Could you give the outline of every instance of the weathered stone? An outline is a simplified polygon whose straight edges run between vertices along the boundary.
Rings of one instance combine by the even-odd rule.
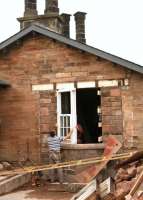
[[[2,162],[2,164],[4,168],[4,169],[9,170],[13,169],[12,168],[12,165],[10,163],[6,162]]]
[[[61,15],[63,22],[64,20],[63,31],[63,35],[66,37],[70,37],[70,19],[71,15],[64,13],[62,14]]]
[[[85,34],[85,21],[86,13],[80,12],[76,12],[74,16],[75,16],[76,28],[76,40],[82,43],[86,43]]]
[[[1,90],[0,95],[1,142],[0,143],[0,160],[17,161],[21,154],[25,159],[27,155],[28,144],[30,157],[33,160],[39,161],[41,153],[41,135],[46,132],[52,130],[56,127],[57,119],[56,90],[39,92],[33,92],[31,87],[33,80],[36,80],[36,84],[67,83],[90,82],[94,81],[98,84],[98,80],[113,80],[120,79],[122,80],[126,78],[126,68],[119,66],[114,67],[111,62],[103,60],[100,61],[96,60],[96,56],[81,52],[76,49],[67,46],[61,43],[53,41],[50,39],[41,35],[33,36],[29,34],[28,38],[24,38],[22,44],[16,48],[9,48],[9,53],[5,56],[0,54],[0,67],[2,76],[7,78],[12,84],[12,87],[7,90]],[[123,135],[123,144],[127,147],[133,147],[134,141],[142,147],[142,139],[141,134],[143,130],[142,100],[139,96],[143,96],[143,81],[139,74],[133,71],[129,81],[130,84],[125,91],[121,86],[115,88],[109,87],[105,88],[101,88],[101,93],[102,127],[103,134]],[[84,156],[88,157],[89,151],[84,151],[70,151],[71,158],[75,159]],[[69,158],[68,150],[64,150],[64,159]],[[48,68],[50,64],[50,73],[41,69],[46,69],[46,63]],[[89,153],[95,156],[95,150]],[[96,74],[90,74],[89,72],[99,72]],[[69,77],[60,78],[65,75]],[[56,79],[56,74],[60,77]]]
[[[135,182],[134,180],[132,181],[123,181],[120,183],[116,184],[116,190],[115,195],[117,199],[118,199],[118,198],[123,196],[124,197],[129,193]]]
[[[1,172],[4,168],[3,164],[0,164],[0,170]]]

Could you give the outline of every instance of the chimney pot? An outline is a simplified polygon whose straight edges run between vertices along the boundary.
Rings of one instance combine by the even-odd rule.
[[[45,0],[45,4],[46,4],[45,8],[45,12],[44,13],[46,14],[55,13],[59,14],[58,1],[59,0]]]
[[[71,15],[69,14],[64,13],[60,15],[62,16],[61,17],[63,21],[63,35],[66,37],[70,37],[70,19]]]
[[[24,17],[34,16],[37,15],[37,0],[25,0],[25,8]]]
[[[81,43],[86,43],[85,32],[85,24],[86,14],[88,13],[82,12],[77,12],[74,14],[76,26],[76,40]]]

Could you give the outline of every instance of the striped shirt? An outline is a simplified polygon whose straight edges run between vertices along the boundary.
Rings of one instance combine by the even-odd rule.
[[[49,151],[56,151],[60,152],[61,146],[61,138],[57,136],[51,137],[52,136],[48,136],[48,143]]]

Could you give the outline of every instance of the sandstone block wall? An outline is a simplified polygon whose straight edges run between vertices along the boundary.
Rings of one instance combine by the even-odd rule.
[[[129,86],[123,86],[101,88],[102,112],[102,118],[103,134],[109,134],[111,133],[118,136],[123,139],[124,146],[129,147],[138,146],[135,144],[142,143],[143,122],[142,124],[143,117],[142,112],[143,104],[142,75],[128,70],[123,67],[89,54],[70,47],[42,36],[36,34],[32,34],[7,49],[7,53],[0,52],[0,74],[11,82],[11,88],[0,91],[0,118],[1,122],[0,131],[0,159],[15,160],[27,156],[27,144],[29,144],[29,153],[31,158],[38,161],[41,155],[44,157],[46,155],[47,151],[46,143],[47,131],[54,129],[57,121],[56,116],[56,83],[60,83],[84,81],[115,80],[120,80],[129,79]],[[54,84],[54,91],[32,91],[32,85],[37,84],[50,84],[50,83]]]

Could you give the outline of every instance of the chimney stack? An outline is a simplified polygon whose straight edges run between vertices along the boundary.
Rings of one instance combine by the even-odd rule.
[[[70,36],[70,19],[71,15],[69,14],[64,13],[60,15],[62,16],[61,17],[63,21],[63,34],[64,36],[69,38]]]
[[[86,13],[84,12],[78,12],[74,14],[76,26],[76,40],[81,43],[86,43],[85,32],[85,23]]]
[[[59,14],[58,1],[59,0],[45,0],[45,5],[46,3],[45,8],[45,14],[55,13],[54,14],[56,13],[57,14]]]
[[[25,0],[25,8],[24,17],[27,17],[37,15],[37,0]]]

